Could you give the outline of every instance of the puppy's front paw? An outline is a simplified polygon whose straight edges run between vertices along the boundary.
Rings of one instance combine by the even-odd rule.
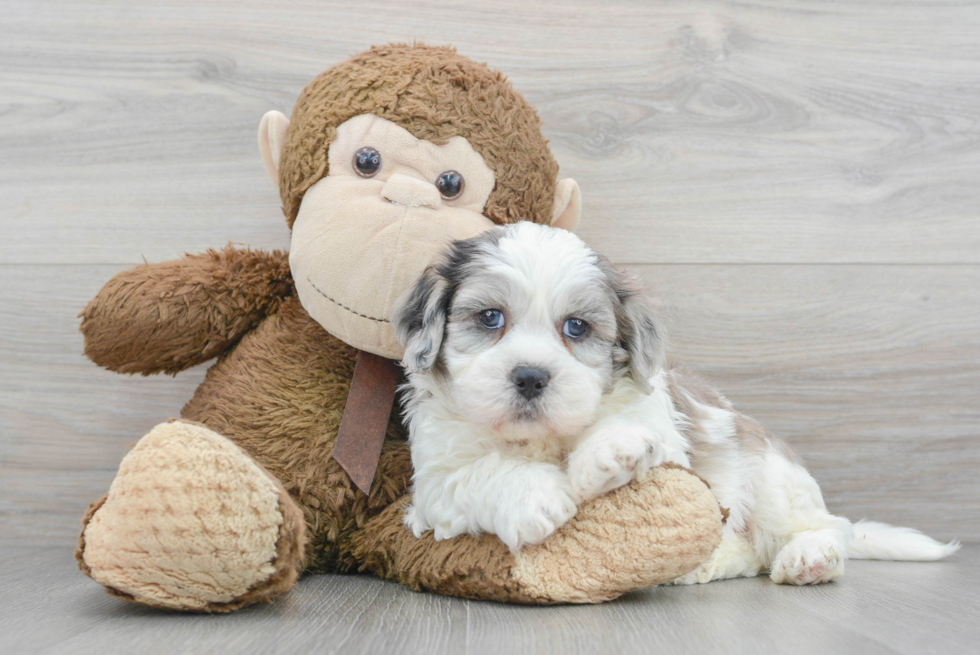
[[[420,538],[425,531],[432,528],[424,521],[413,502],[406,511],[403,517],[403,522],[406,527],[411,530],[416,538]]]
[[[507,504],[499,509],[495,521],[495,533],[515,554],[522,546],[538,544],[543,541],[562,525],[572,518],[576,512],[577,508],[566,479],[561,474],[540,480],[531,487],[522,490],[515,489],[508,500]]]
[[[665,456],[663,444],[644,427],[625,424],[618,424],[588,437],[569,457],[568,474],[573,491],[573,497],[580,503],[604,494],[627,484],[638,475],[663,463]]]

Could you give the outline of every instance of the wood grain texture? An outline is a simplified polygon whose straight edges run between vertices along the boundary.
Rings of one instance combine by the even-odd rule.
[[[831,511],[855,518],[869,518],[918,527],[948,538],[980,539],[980,506],[975,472],[980,466],[980,405],[980,268],[972,266],[868,266],[856,265],[676,266],[635,266],[666,320],[671,357],[702,374],[731,399],[739,410],[761,421],[800,452],[823,489]]]
[[[681,3],[501,0],[493,3],[408,1],[392,7],[380,1],[275,3],[187,0],[156,3],[3,0],[0,46],[5,119],[0,127],[0,161],[7,236],[0,245],[0,262],[137,263],[141,254],[156,261],[232,241],[283,246],[287,236],[256,152],[255,133],[261,115],[272,107],[288,113],[302,85],[329,65],[374,43],[413,40],[456,44],[464,54],[501,68],[538,108],[564,173],[579,179],[585,198],[584,236],[617,261],[640,263],[807,262],[980,263],[980,84],[980,12],[972,1],[848,2],[687,2]]]
[[[974,652],[980,633],[975,620],[980,607],[978,549],[974,546],[941,563],[851,562],[845,577],[822,587],[794,588],[774,585],[764,578],[723,581],[701,586],[652,588],[600,606],[526,607],[467,601],[419,593],[367,576],[309,575],[278,602],[220,616],[171,614],[125,603],[104,593],[96,583],[77,574],[67,548],[6,548],[0,548],[0,650],[5,653],[211,653],[216,652],[289,653],[484,654],[560,653],[567,655],[594,653],[779,653],[859,655]]]
[[[146,257],[155,262],[233,242],[268,248],[288,248],[288,233],[254,145],[257,122],[268,108],[289,111],[301,87],[324,68],[374,43],[414,40],[456,44],[463,53],[502,69],[539,109],[563,173],[579,180],[586,200],[582,236],[617,261],[634,265],[669,316],[675,357],[703,372],[744,410],[789,439],[808,460],[835,511],[914,525],[946,538],[980,539],[980,406],[980,40],[980,10],[974,2],[776,1],[717,3],[458,1],[357,2],[168,1],[155,3],[0,0],[0,439],[0,543],[69,543],[85,505],[105,490],[127,448],[157,422],[177,414],[204,374],[201,368],[170,378],[128,378],[99,370],[83,358],[75,315],[113,273]]]

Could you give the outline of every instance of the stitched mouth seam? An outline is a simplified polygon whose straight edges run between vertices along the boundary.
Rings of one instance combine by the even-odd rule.
[[[308,283],[322,296],[339,307],[357,316],[381,323],[390,323],[390,321],[386,319],[378,318],[363,314],[337,301],[325,293],[308,277],[307,278]]]

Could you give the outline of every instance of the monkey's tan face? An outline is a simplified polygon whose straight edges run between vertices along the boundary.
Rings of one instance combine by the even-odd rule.
[[[394,360],[404,355],[390,320],[392,305],[451,240],[469,238],[495,226],[482,212],[495,184],[494,173],[464,137],[454,137],[441,146],[419,139],[390,121],[368,114],[353,118],[339,126],[328,153],[329,174],[306,191],[293,229],[289,261],[299,297],[305,309],[329,332],[353,346]]]

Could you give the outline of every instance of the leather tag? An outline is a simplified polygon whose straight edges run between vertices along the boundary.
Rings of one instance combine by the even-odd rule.
[[[368,495],[379,463],[381,452],[394,401],[399,375],[399,368],[397,362],[363,351],[358,351],[354,374],[332,456],[344,469],[358,488]]]

